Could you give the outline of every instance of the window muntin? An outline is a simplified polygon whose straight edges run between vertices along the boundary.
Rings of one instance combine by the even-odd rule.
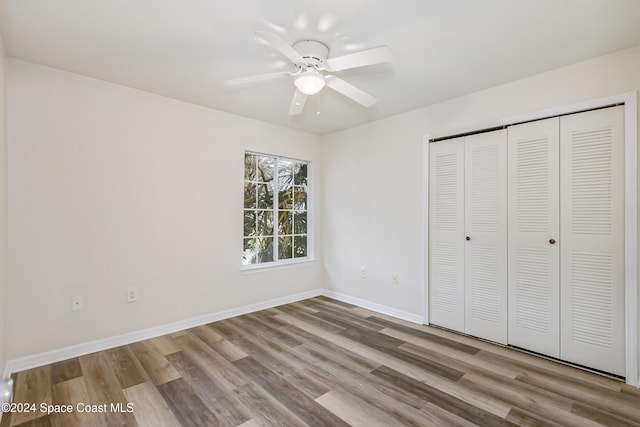
[[[246,152],[244,162],[244,215],[243,266],[269,263],[278,263],[308,258],[308,168],[309,162],[250,152]]]

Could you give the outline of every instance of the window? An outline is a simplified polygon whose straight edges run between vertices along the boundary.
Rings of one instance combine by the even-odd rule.
[[[308,258],[308,170],[309,162],[289,159],[268,155],[246,152],[244,160],[244,212],[243,261],[244,266],[267,263],[284,263]]]

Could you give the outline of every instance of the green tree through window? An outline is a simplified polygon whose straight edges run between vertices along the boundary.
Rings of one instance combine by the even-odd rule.
[[[307,257],[308,227],[307,229],[308,169],[309,162],[287,159],[274,156],[246,152],[244,162],[244,224],[243,265],[248,265],[283,261]]]

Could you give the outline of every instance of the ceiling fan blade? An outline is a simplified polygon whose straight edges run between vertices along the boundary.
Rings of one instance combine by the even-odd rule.
[[[297,115],[301,113],[304,109],[307,97],[307,96],[296,89],[291,103],[289,111],[289,115]]]
[[[304,58],[286,42],[277,35],[272,33],[259,31],[255,33],[257,35],[268,43],[282,54],[289,59],[295,64],[305,64],[306,62]]]
[[[382,63],[389,62],[393,59],[393,55],[390,49],[386,46],[382,46],[373,48],[333,58],[326,60],[326,64],[329,71],[337,71],[354,68]]]
[[[325,80],[328,87],[341,94],[366,107],[372,107],[377,101],[377,99],[369,94],[339,78],[334,76],[326,76]]]
[[[276,79],[292,75],[287,71],[281,71],[277,72],[257,75],[242,77],[223,81],[223,86],[228,87],[232,87],[245,85],[270,80]]]

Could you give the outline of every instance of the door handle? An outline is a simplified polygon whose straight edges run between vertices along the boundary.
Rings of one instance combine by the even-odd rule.
[[[466,236],[465,238],[467,241],[471,240],[471,237],[470,236]]]
[[[555,239],[551,239],[550,238],[549,243],[553,245],[554,243],[555,245],[556,241]]]

